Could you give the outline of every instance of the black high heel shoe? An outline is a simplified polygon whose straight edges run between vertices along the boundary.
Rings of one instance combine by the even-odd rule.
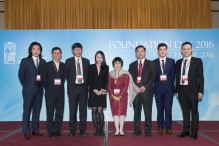
[[[115,132],[114,137],[118,137],[119,136],[119,132],[117,135]]]
[[[124,137],[126,135],[124,134],[120,134],[121,137]]]

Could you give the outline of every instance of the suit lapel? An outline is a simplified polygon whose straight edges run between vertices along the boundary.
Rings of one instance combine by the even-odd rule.
[[[156,60],[158,66],[158,70],[159,74],[162,74],[161,66],[159,58]]]
[[[193,63],[194,65],[193,61],[193,57],[191,57],[189,69],[188,74],[188,78],[190,75],[190,73],[193,67]]]
[[[36,68],[35,63],[32,57],[30,57],[30,63],[32,67],[32,69],[36,72],[37,69]]]
[[[164,74],[167,74],[167,72],[169,69],[170,65],[169,60],[170,62],[170,59],[166,57],[166,61],[164,70]]]

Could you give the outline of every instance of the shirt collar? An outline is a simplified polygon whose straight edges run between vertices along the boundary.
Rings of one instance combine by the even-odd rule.
[[[138,59],[138,63],[140,63],[141,60],[143,65],[144,64],[145,58],[141,59],[143,60]]]
[[[53,61],[55,64],[59,64],[60,62],[60,61],[57,63],[53,58]]]
[[[36,60],[34,59],[39,59],[39,56],[38,58],[34,56],[32,56],[33,59]]]
[[[79,59],[79,61],[83,58],[79,57],[78,59],[78,57],[75,56],[75,61],[77,61]]]
[[[187,57],[189,58],[183,58],[183,62],[184,61],[187,59],[189,62],[191,60],[191,56]]]
[[[166,61],[166,57],[162,58],[164,59],[161,58],[159,57],[160,62],[162,62],[163,59],[165,63]]]

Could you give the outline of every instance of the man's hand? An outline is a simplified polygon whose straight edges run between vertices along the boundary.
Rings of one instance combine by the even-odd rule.
[[[141,86],[140,89],[140,93],[142,93],[147,89],[143,86]]]
[[[198,98],[199,100],[202,99],[203,95],[202,93],[198,93]]]

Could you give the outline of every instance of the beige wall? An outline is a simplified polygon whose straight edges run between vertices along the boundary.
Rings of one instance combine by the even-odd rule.
[[[4,29],[5,28],[4,21],[4,2],[0,1],[0,29]]]
[[[212,16],[212,28],[219,28],[219,18],[218,20],[219,16],[219,1],[213,1],[211,2],[212,4],[212,11],[213,9]],[[0,29],[4,29],[5,28],[4,21],[4,1],[2,0],[0,0]]]
[[[219,1],[212,1],[211,4],[213,13],[212,11],[212,28],[219,28]]]

